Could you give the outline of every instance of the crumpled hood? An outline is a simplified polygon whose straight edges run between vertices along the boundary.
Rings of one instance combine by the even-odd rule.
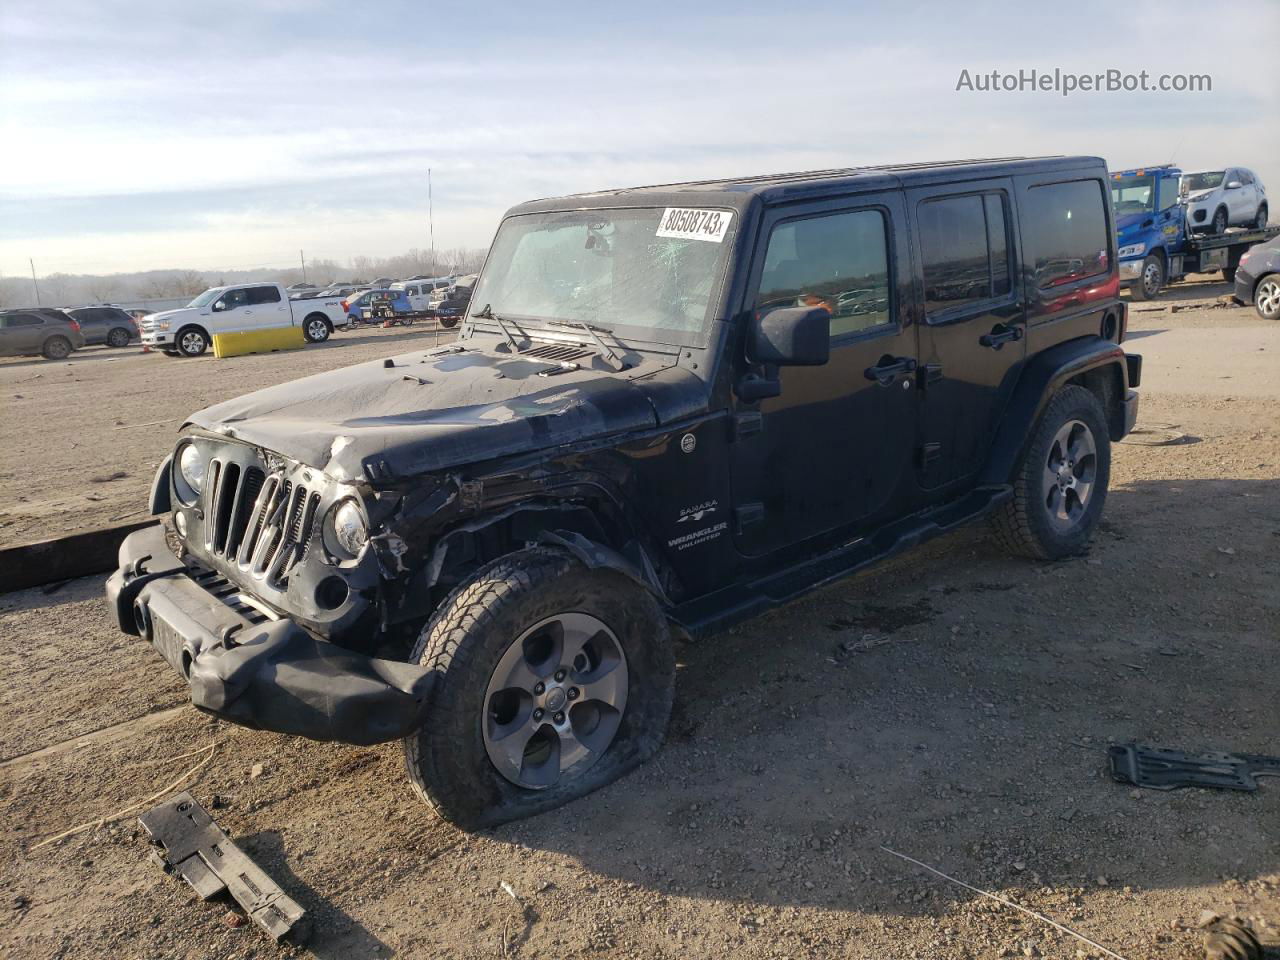
[[[675,357],[646,356],[638,366],[621,373],[592,367],[562,371],[556,363],[471,347],[402,354],[387,361],[373,361],[274,386],[206,408],[190,417],[188,422],[211,432],[250,443],[319,469],[337,480],[389,480],[619,432],[653,428],[660,422],[654,402],[686,414],[694,397],[705,398],[705,385],[688,371],[674,366]]]

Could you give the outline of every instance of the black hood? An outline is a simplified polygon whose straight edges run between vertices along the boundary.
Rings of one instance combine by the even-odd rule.
[[[652,429],[667,417],[692,414],[699,401],[705,404],[705,385],[689,371],[675,366],[675,356],[643,355],[636,366],[620,373],[606,368],[598,357],[586,357],[579,369],[565,369],[556,363],[478,348],[455,346],[365,363],[274,386],[211,406],[191,416],[188,422],[213,433],[250,443],[319,469],[338,480],[390,480],[620,432]]]

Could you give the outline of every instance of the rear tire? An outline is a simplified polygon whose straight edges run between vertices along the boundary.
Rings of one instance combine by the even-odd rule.
[[[175,339],[176,347],[182,355],[188,357],[197,357],[203,355],[209,347],[209,338],[205,331],[197,327],[186,327],[179,331]]]
[[[117,327],[110,330],[106,341],[108,346],[115,348],[122,348],[128,346],[132,338],[132,334],[124,328]]]
[[[1143,263],[1141,274],[1131,288],[1131,294],[1134,300],[1145,301],[1156,298],[1163,288],[1165,276],[1164,264],[1160,257],[1153,254],[1146,257]]]
[[[42,347],[42,355],[48,360],[62,360],[68,358],[74,347],[68,338],[61,336],[52,336],[45,341]]]
[[[1013,498],[992,517],[996,537],[1010,552],[1035,559],[1054,560],[1083,552],[1104,508],[1109,481],[1110,442],[1105,412],[1095,393],[1083,387],[1070,384],[1056,392],[1042,414],[1013,477]]]
[[[1259,282],[1255,290],[1254,305],[1259,315],[1264,319],[1273,321],[1280,318],[1280,273],[1273,273],[1264,276]]]
[[[314,315],[304,320],[304,338],[311,343],[320,343],[328,340],[332,332],[332,328],[327,318]]]
[[[560,551],[534,547],[505,556],[485,566],[446,598],[421,633],[410,659],[438,672],[423,727],[403,741],[408,772],[415,791],[446,820],[466,829],[485,827],[545,812],[612,782],[652,756],[662,742],[674,695],[675,663],[667,622],[654,597],[631,580],[611,570],[587,568]],[[581,620],[603,625],[599,632],[564,626]],[[491,750],[509,761],[500,772]],[[621,709],[613,709],[609,696],[621,697]],[[622,684],[609,692],[603,679]],[[597,642],[606,653],[588,653]]]

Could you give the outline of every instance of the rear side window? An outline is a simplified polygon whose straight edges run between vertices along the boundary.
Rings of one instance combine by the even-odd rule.
[[[1096,180],[1082,180],[1036,186],[1029,189],[1021,206],[1028,263],[1033,266],[1036,284],[1040,288],[1052,287],[1108,272],[1109,267],[1107,227],[1101,182]]]
[[[921,241],[927,313],[932,314],[968,303],[1006,296],[1010,291],[1009,249],[1007,239],[1004,195],[992,193],[951,197],[924,201],[919,206],[917,215]]]
[[[10,314],[5,319],[5,325],[8,327],[31,326],[40,325],[44,322],[41,317],[31,314]]]
[[[781,223],[772,230],[755,309],[762,313],[773,309],[802,306],[823,306],[832,313],[831,334],[832,338],[890,324],[887,225],[882,211],[862,210]]]
[[[278,289],[274,287],[259,287],[248,289],[248,304],[259,304],[277,302],[281,300],[280,294]]]

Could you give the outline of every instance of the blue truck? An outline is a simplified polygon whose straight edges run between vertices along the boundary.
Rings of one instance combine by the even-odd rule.
[[[1188,227],[1180,190],[1182,171],[1173,165],[1165,164],[1111,173],[1111,186],[1121,283],[1128,286],[1134,300],[1148,300],[1158,296],[1165,285],[1190,273],[1206,273],[1221,270],[1226,281],[1232,282],[1241,256],[1252,246],[1280,234],[1280,227],[1233,230],[1208,236],[1194,235]]]

